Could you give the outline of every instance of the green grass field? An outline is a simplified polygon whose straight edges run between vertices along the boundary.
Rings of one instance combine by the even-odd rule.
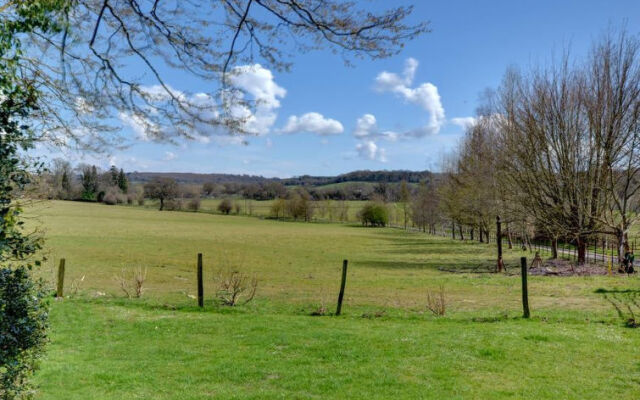
[[[358,213],[368,201],[356,201],[352,200],[346,201],[324,200],[326,201],[312,201],[314,209],[313,218],[314,222],[345,222],[354,223],[359,222]],[[271,210],[274,200],[267,200],[261,201],[238,198],[230,198],[234,205],[238,204],[239,212],[236,212],[235,207],[231,214],[238,215],[259,217],[263,218],[272,216]],[[389,203],[387,206],[389,213],[389,224],[400,226],[404,224],[404,213],[401,205],[396,203]],[[202,198],[199,212],[219,214],[218,207],[223,198]],[[147,200],[144,205],[144,208],[151,209],[159,209],[159,201]],[[346,207],[346,219],[340,217],[342,207]],[[189,201],[185,198],[184,204]]]
[[[388,228],[375,229],[345,224],[316,224],[284,222],[247,217],[180,212],[159,212],[151,209],[68,202],[46,202],[30,208],[30,224],[46,230],[49,261],[39,272],[50,280],[59,257],[67,259],[67,288],[84,277],[76,295],[52,304],[49,351],[36,378],[41,399],[270,399],[419,398],[636,399],[640,391],[639,331],[625,327],[597,289],[638,290],[638,277],[530,277],[531,320],[520,319],[520,279],[518,275],[464,272],[471,267],[490,265],[495,257],[493,246],[461,242]],[[214,272],[229,265],[259,278],[256,301],[234,309],[214,304]],[[125,299],[114,278],[123,268],[146,267],[148,288],[142,299]],[[350,261],[343,316],[312,317],[308,315],[323,304],[333,312],[339,286],[341,264],[344,257]],[[194,306],[196,253],[204,253],[206,306],[203,311]],[[447,315],[437,318],[426,310],[427,291],[443,287],[448,300]],[[514,273],[521,251],[506,251],[507,270]]]

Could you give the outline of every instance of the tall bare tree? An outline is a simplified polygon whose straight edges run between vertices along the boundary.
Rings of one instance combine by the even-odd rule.
[[[607,204],[601,219],[606,229],[617,238],[620,262],[629,247],[628,234],[632,226],[640,216],[640,48],[639,38],[628,35],[624,30],[616,35],[607,34],[592,47],[585,69],[584,88],[582,92],[584,96],[585,117],[588,124],[588,128],[596,147],[601,149],[598,161],[602,163],[605,171],[599,190],[607,192]]]
[[[530,211],[537,221],[545,221],[552,229],[576,240],[579,262],[584,262],[588,237],[601,229],[598,218],[606,204],[606,197],[600,186],[607,175],[599,160],[602,150],[593,140],[589,133],[583,111],[583,79],[580,73],[571,68],[566,57],[562,64],[545,71],[536,71],[529,78],[512,72],[507,75],[503,89],[503,113],[505,117],[502,133],[502,152],[509,155],[506,159],[505,177],[521,192],[526,211]]]

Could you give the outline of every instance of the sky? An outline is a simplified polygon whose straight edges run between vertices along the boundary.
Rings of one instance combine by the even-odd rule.
[[[195,141],[182,140],[175,144],[157,143],[145,140],[144,132],[131,119],[121,118],[123,129],[139,139],[125,149],[106,154],[65,154],[72,162],[89,161],[107,169],[112,163],[129,171],[225,173],[285,177],[304,175],[334,175],[360,169],[378,169],[438,170],[443,156],[455,149],[474,113],[480,93],[487,88],[496,88],[509,65],[526,69],[550,64],[554,55],[568,48],[577,58],[585,54],[592,42],[608,29],[625,26],[632,35],[640,32],[640,1],[635,0],[557,0],[481,1],[477,0],[421,1],[394,2],[415,4],[415,10],[409,21],[429,20],[431,31],[408,43],[399,55],[383,60],[355,60],[352,66],[346,66],[340,57],[324,50],[295,55],[290,72],[271,71],[259,64],[238,66],[246,71],[236,83],[262,100],[260,109],[255,112],[251,127],[255,134],[240,139],[218,134]],[[169,81],[171,86],[180,90],[193,90],[193,83],[188,76],[175,75]]]

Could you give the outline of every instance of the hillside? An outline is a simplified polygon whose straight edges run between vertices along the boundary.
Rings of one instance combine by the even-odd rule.
[[[360,170],[334,176],[314,176],[306,175],[289,178],[267,178],[262,176],[250,175],[219,174],[215,173],[209,174],[189,173],[133,172],[127,174],[130,181],[136,183],[145,183],[156,177],[170,177],[183,184],[226,183],[254,183],[277,182],[287,185],[322,186],[347,182],[385,182],[389,183],[400,182],[404,180],[410,183],[417,183],[437,178],[438,173],[433,173],[429,171],[387,170],[372,171],[368,170]]]

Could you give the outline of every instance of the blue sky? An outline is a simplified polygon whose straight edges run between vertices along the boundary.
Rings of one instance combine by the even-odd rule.
[[[73,160],[92,160],[104,168],[112,162],[128,171],[235,173],[285,177],[305,174],[332,175],[359,169],[386,169],[437,170],[443,154],[452,150],[463,134],[462,118],[473,116],[479,94],[484,88],[497,86],[506,68],[514,64],[525,69],[532,66],[549,64],[553,55],[569,47],[574,55],[580,56],[588,50],[590,43],[608,28],[625,24],[630,33],[636,34],[640,25],[640,2],[631,0],[603,1],[589,0],[573,1],[419,1],[415,0],[415,10],[411,20],[430,20],[432,31],[409,43],[398,56],[383,60],[356,60],[353,67],[346,67],[340,58],[325,50],[295,56],[292,71],[285,73],[271,72],[271,78],[261,82],[271,89],[270,108],[257,136],[245,138],[249,145],[237,144],[220,136],[200,141],[183,141],[175,145],[138,141],[127,149],[103,156],[74,154]],[[190,91],[197,85],[189,77],[177,75],[168,81],[175,88]],[[253,69],[263,78],[269,71]],[[124,129],[135,133],[131,126],[124,123]]]

